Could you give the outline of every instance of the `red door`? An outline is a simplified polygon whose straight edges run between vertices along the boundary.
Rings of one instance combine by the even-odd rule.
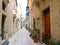
[[[47,42],[51,37],[50,25],[50,13],[47,9],[46,12],[44,14],[44,19],[45,29],[44,34],[45,32],[45,41]]]

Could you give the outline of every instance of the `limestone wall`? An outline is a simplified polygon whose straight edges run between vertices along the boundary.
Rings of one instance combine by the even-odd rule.
[[[39,6],[41,7],[38,8],[34,5],[36,4],[31,4],[30,7],[31,5],[30,14],[30,28],[33,29],[33,17],[35,14],[36,20],[36,27],[38,30],[39,28],[41,32],[41,36],[42,36],[42,32],[44,32],[44,21],[43,12],[42,11],[46,9],[48,7],[50,7],[50,20],[51,30],[51,34],[52,38],[57,39],[57,40],[60,39],[60,1],[58,0],[48,0],[44,1],[40,1],[40,5]],[[37,20],[37,18],[40,18],[40,20]],[[42,37],[41,38],[42,40]]]
[[[50,4],[51,8],[51,34],[52,38],[59,39],[60,39],[60,12],[59,5],[60,1],[56,0],[52,0],[54,1],[51,1],[51,6]]]
[[[12,12],[12,8],[10,4],[8,4],[7,9],[7,21],[8,33],[8,37],[11,37],[12,36],[13,26],[13,17]]]
[[[2,15],[3,13],[6,17],[4,25],[4,39],[6,39],[10,38],[13,34],[13,17],[14,15],[12,13],[12,2],[15,0],[9,0],[9,3],[5,2],[6,4],[5,12],[2,8],[2,0],[0,0],[0,5],[1,3],[0,10],[0,34],[1,36],[2,24]],[[17,27],[15,27],[16,29],[17,31]],[[15,24],[16,26],[16,23]],[[15,31],[15,30],[14,29],[14,31]]]

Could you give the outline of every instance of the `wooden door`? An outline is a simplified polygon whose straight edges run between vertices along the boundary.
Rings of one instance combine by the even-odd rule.
[[[50,12],[49,7],[48,9],[44,11],[44,24],[45,28],[44,32],[45,38],[45,42],[46,42],[51,38],[51,34],[50,25]]]

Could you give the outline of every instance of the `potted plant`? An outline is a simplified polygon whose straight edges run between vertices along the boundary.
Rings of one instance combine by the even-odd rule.
[[[49,45],[55,45],[55,39],[51,39],[48,41]]]
[[[36,29],[37,30],[33,30],[29,31],[31,32],[30,37],[35,41],[33,42],[38,42],[40,39],[40,30]]]
[[[60,45],[60,40],[51,39],[48,41],[49,45]]]

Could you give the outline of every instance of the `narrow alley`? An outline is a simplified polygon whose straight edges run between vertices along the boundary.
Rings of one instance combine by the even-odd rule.
[[[60,0],[0,0],[0,45],[60,45]]]
[[[8,42],[2,43],[2,45],[6,45],[7,44],[7,45],[45,45],[45,44],[41,44],[41,43],[35,43],[30,37],[29,35],[31,34],[27,31],[27,29],[24,27],[14,34],[10,39],[8,39]],[[9,42],[9,43],[8,43]]]
[[[26,29],[24,26],[21,30],[20,30],[9,39],[9,44],[8,45],[38,45],[38,44],[34,43],[34,41],[30,37],[29,35],[31,34]],[[39,45],[40,45],[40,44]]]

